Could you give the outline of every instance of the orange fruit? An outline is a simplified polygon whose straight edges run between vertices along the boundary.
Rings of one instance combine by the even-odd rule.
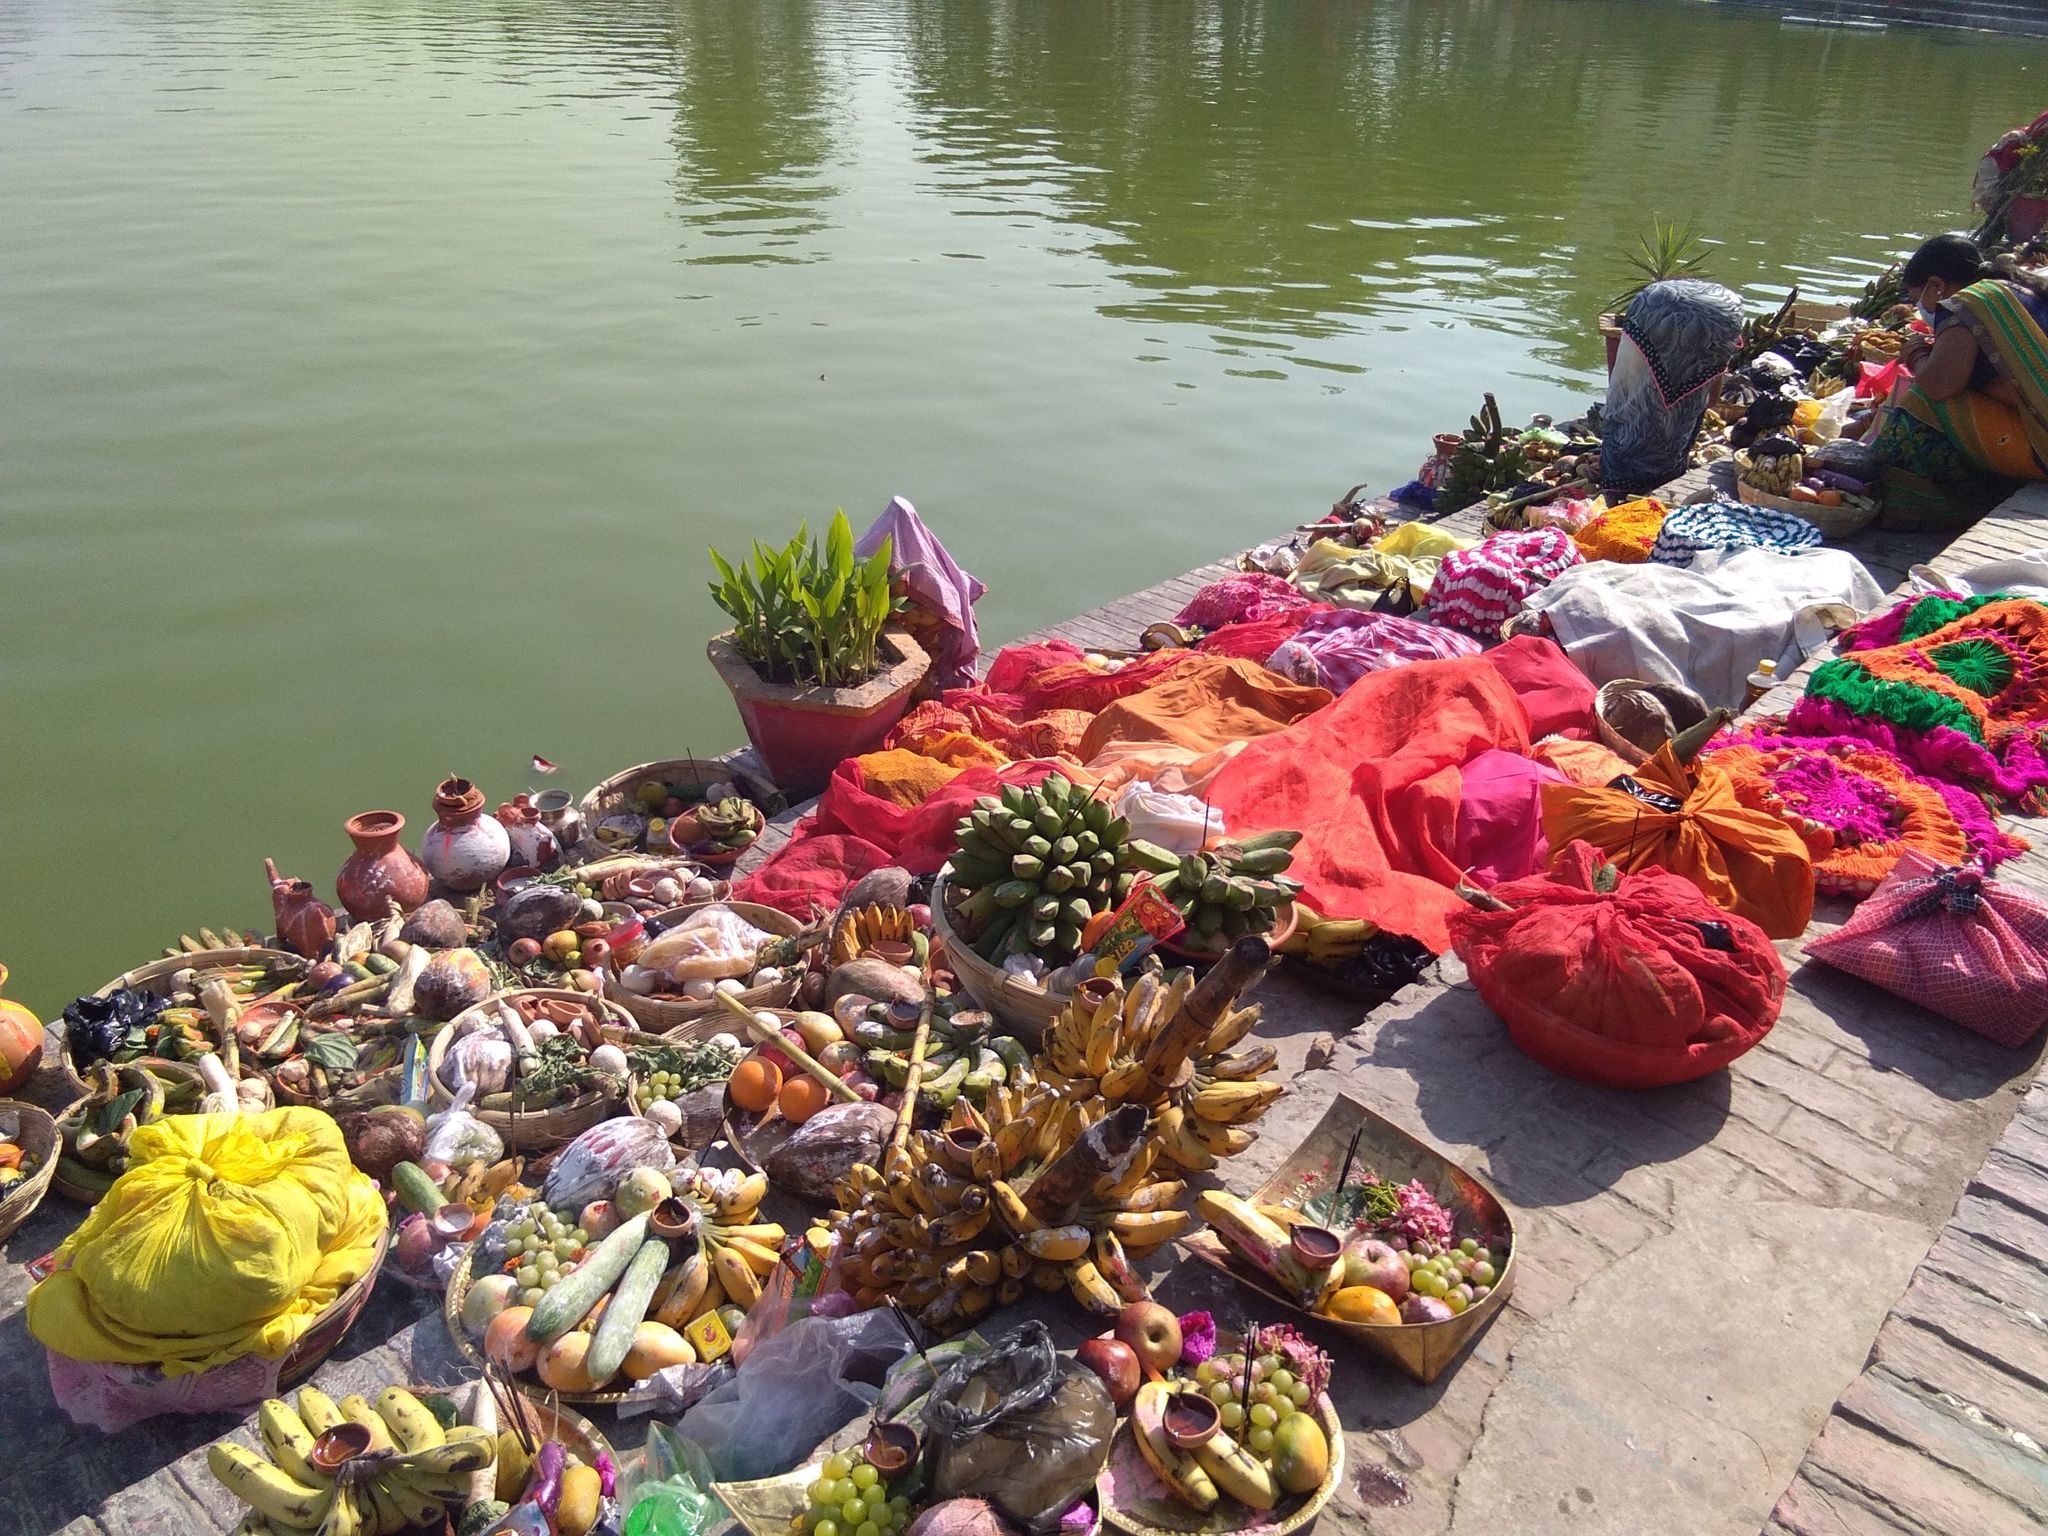
[[[782,1087],[782,1074],[772,1063],[755,1054],[744,1060],[734,1069],[729,1082],[729,1090],[733,1103],[742,1109],[757,1113],[764,1112],[776,1103],[778,1093]]]
[[[595,1391],[600,1384],[594,1381],[585,1367],[584,1361],[592,1341],[591,1335],[580,1332],[570,1332],[560,1336],[545,1348],[537,1361],[537,1371],[543,1383],[561,1392],[581,1393]]]
[[[487,1359],[514,1373],[525,1371],[535,1364],[540,1348],[539,1344],[525,1336],[525,1329],[532,1315],[532,1308],[525,1306],[511,1306],[501,1311],[489,1324],[482,1344]]]
[[[658,1322],[643,1321],[638,1327],[622,1368],[627,1377],[636,1382],[646,1379],[667,1366],[695,1362],[695,1350],[676,1330]]]
[[[1388,1294],[1374,1287],[1361,1285],[1341,1288],[1328,1298],[1324,1307],[1325,1314],[1338,1320],[1379,1325],[1398,1325],[1402,1321],[1399,1309]]]
[[[793,1077],[781,1087],[777,1102],[781,1114],[792,1123],[801,1124],[828,1105],[832,1096],[822,1083],[807,1074]]]

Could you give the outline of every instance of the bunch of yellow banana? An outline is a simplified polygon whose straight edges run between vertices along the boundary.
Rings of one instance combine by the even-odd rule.
[[[444,1432],[435,1416],[412,1394],[397,1386],[383,1390],[374,1405],[356,1394],[335,1401],[310,1386],[299,1391],[296,1407],[278,1398],[265,1401],[258,1410],[258,1427],[269,1461],[233,1441],[221,1441],[208,1448],[208,1464],[216,1479],[251,1507],[240,1529],[252,1536],[283,1531],[316,1532],[321,1536],[390,1536],[413,1527],[443,1522],[448,1505],[466,1499],[471,1476],[495,1463],[497,1439],[487,1431],[466,1425]],[[368,1449],[327,1474],[314,1465],[313,1452],[321,1434],[346,1425],[361,1425],[368,1433]]]
[[[781,1224],[757,1222],[758,1208],[768,1186],[765,1173],[742,1174],[736,1169],[697,1169],[677,1184],[675,1192],[698,1210],[698,1246],[669,1268],[658,1284],[646,1317],[679,1330],[689,1322],[728,1303],[749,1309],[759,1297],[762,1282],[778,1260],[785,1233]]]
[[[899,942],[912,945],[914,951],[921,949],[926,936],[919,930],[915,920],[906,909],[871,905],[844,913],[830,939],[830,962],[834,967],[850,963],[877,942]]]
[[[524,1168],[524,1158],[509,1157],[487,1165],[478,1159],[450,1171],[441,1184],[445,1202],[463,1204],[480,1213],[487,1214],[494,1210],[500,1196],[510,1193],[516,1198],[521,1197],[520,1177]],[[528,1199],[533,1191],[523,1191]]]
[[[1341,919],[1324,916],[1297,900],[1295,906],[1297,926],[1286,942],[1279,946],[1279,952],[1321,966],[1336,968],[1357,957],[1378,933],[1377,925],[1361,919]]]
[[[1203,1172],[1253,1144],[1257,1134],[1246,1128],[1284,1094],[1282,1083],[1258,1080],[1277,1066],[1277,1051],[1266,1045],[1234,1050],[1256,1027],[1261,1015],[1257,1004],[1230,1008],[1188,1055],[1171,1073],[1155,1074],[1148,1053],[1167,1022],[1175,1018],[1197,983],[1192,972],[1143,973],[1126,988],[1116,983],[1096,1002],[1077,995],[1048,1029],[1043,1043],[1039,1089],[1023,1113],[1040,1127],[1039,1156],[1049,1162],[1096,1120],[1126,1101],[1146,1101],[1155,1112],[1147,1143],[1121,1181],[1127,1191],[1137,1189],[1150,1171]],[[1162,1096],[1156,1085],[1162,1075],[1168,1082]]]

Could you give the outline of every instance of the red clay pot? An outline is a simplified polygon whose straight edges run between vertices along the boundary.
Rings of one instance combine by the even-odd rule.
[[[282,942],[294,952],[309,958],[318,956],[333,938],[337,925],[334,913],[317,895],[309,881],[281,877],[273,860],[266,858],[264,863],[272,888],[275,931]]]
[[[426,902],[431,882],[425,869],[398,841],[406,823],[401,813],[388,810],[372,810],[347,819],[343,827],[357,850],[336,874],[336,890],[343,907],[358,921],[378,920],[389,916],[389,903],[396,900],[401,910],[409,912]]]
[[[843,759],[877,750],[907,709],[914,691],[930,669],[930,657],[911,637],[892,627],[881,638],[883,670],[869,682],[852,688],[795,687],[773,683],[761,677],[731,644],[729,632],[711,639],[708,656],[732,693],[749,736],[776,783],[792,800],[819,792]]]

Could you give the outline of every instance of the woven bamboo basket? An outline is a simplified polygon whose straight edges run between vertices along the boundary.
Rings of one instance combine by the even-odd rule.
[[[1594,712],[1600,740],[1631,766],[1646,762],[1664,742],[1660,740],[1647,747],[1618,729],[1618,725],[1631,723],[1623,714],[1622,696],[1632,692],[1645,694],[1656,700],[1668,716],[1674,729],[1665,741],[1705,721],[1708,711],[1703,699],[1679,685],[1630,678],[1610,680],[1597,691]],[[1647,714],[1639,723],[1639,729],[1655,725]]]
[[[779,789],[761,777],[724,761],[687,758],[643,763],[614,774],[588,791],[579,804],[584,836],[578,852],[587,860],[626,850],[610,850],[596,839],[596,826],[605,816],[623,812],[644,816],[647,809],[636,800],[633,791],[641,784],[655,779],[667,784],[683,781],[708,783],[730,781],[743,796],[763,807],[781,801]],[[666,841],[652,853],[664,854],[670,851]]]
[[[52,1182],[58,1160],[60,1139],[55,1119],[45,1110],[33,1105],[10,1099],[0,1099],[0,1117],[15,1116],[18,1124],[16,1139],[27,1154],[41,1160],[36,1170],[14,1185],[0,1202],[0,1240],[11,1235],[37,1208]]]
[[[1103,1524],[1135,1536],[1194,1536],[1198,1533],[1256,1532],[1256,1536],[1291,1536],[1313,1524],[1342,1484],[1346,1458],[1344,1428],[1328,1395],[1318,1398],[1313,1410],[1330,1447],[1327,1471],[1319,1487],[1304,1494],[1283,1494],[1274,1510],[1262,1513],[1228,1500],[1209,1512],[1198,1511],[1167,1493],[1142,1458],[1128,1420],[1118,1427],[1097,1490]]]
[[[468,1335],[462,1323],[463,1305],[475,1277],[471,1271],[476,1245],[472,1245],[463,1254],[450,1274],[443,1298],[442,1314],[451,1342],[464,1360],[481,1371],[486,1364],[478,1345]],[[521,1393],[536,1403],[547,1404],[558,1402],[602,1406],[616,1405],[632,1395],[628,1390],[595,1391],[586,1393],[560,1392],[521,1372],[511,1379]]]
[[[156,1077],[181,1078],[203,1090],[203,1078],[195,1065],[165,1058],[144,1057],[120,1066],[146,1066]],[[77,1183],[65,1177],[60,1170],[53,1170],[51,1182],[58,1193],[66,1198],[87,1206],[96,1205],[106,1192],[93,1186]],[[59,1149],[61,1153],[62,1141],[60,1132]],[[87,1093],[80,1093],[80,1099],[87,1097]],[[77,1108],[77,1100],[70,1108]]]
[[[1011,1027],[1011,1032],[1035,1049],[1068,1002],[1069,994],[1053,992],[1046,987],[1009,974],[983,960],[951,925],[947,912],[950,864],[936,879],[931,902],[934,932],[944,943],[946,964],[974,999]]]
[[[1830,506],[1800,501],[1759,490],[1747,483],[1743,476],[1748,456],[1739,452],[1734,457],[1737,464],[1736,487],[1738,498],[1742,503],[1771,509],[1799,517],[1815,526],[1825,540],[1840,541],[1852,537],[1870,524],[1881,511],[1881,503],[1875,499],[1846,497],[1840,506]]]
[[[668,995],[642,996],[615,987],[609,995],[649,1032],[677,1039],[704,1039],[727,1030],[724,1008],[716,1001],[696,1001]],[[723,905],[756,928],[783,937],[794,937],[805,929],[799,920],[773,908],[749,902],[696,902],[675,907],[655,915],[653,922],[657,930],[673,929],[685,916],[713,905]],[[750,988],[737,995],[737,1000],[750,1009],[784,1009],[794,1002],[802,983],[802,964],[787,967],[782,981]]]
[[[333,1352],[362,1311],[374,1289],[388,1251],[391,1230],[387,1225],[380,1233],[370,1263],[363,1276],[327,1305],[280,1359],[277,1381],[278,1391],[302,1383]],[[94,1370],[117,1374],[132,1373],[132,1366],[89,1366]],[[213,1369],[228,1371],[241,1369],[242,1361],[238,1360]],[[212,1372],[206,1372],[183,1380],[194,1383]],[[163,1411],[178,1413],[189,1411],[173,1407]],[[158,1373],[151,1367],[147,1374],[153,1380]]]
[[[266,962],[279,969],[302,974],[311,964],[302,957],[282,950],[255,947],[244,947],[198,951],[168,956],[120,974],[90,995],[102,998],[121,988],[143,991],[159,997],[169,994],[171,978],[182,970]],[[58,1074],[73,1100],[88,1091],[71,1062],[68,1039],[64,1037],[64,1048],[52,1061],[46,1051],[45,1067]],[[63,1038],[65,1033],[61,1018],[50,1026],[51,1033]]]
[[[516,1111],[471,1106],[471,1114],[502,1136],[509,1151],[531,1152],[559,1146],[616,1112],[620,1101],[617,1094],[592,1089],[560,1104],[542,1108]],[[631,1028],[632,1018],[612,1000],[566,989],[529,988],[497,993],[465,1011],[434,1036],[428,1062],[430,1104],[436,1109],[448,1107],[454,1096],[442,1081],[441,1068],[447,1051],[456,1036],[456,1025],[468,1016],[495,1009],[497,1002],[519,996],[566,1000],[602,1008],[607,1027]]]

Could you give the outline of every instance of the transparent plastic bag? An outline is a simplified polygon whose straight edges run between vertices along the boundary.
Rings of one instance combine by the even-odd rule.
[[[491,1165],[505,1156],[504,1144],[498,1133],[468,1112],[468,1105],[474,1094],[475,1084],[466,1084],[456,1093],[452,1105],[428,1118],[424,1158],[457,1168],[477,1160]]]
[[[801,1243],[800,1266],[792,1266],[788,1252],[763,1282],[762,1291],[733,1338],[732,1355],[735,1366],[742,1366],[760,1343],[807,1317],[815,1315],[831,1318],[844,1317],[859,1309],[852,1296],[841,1288],[840,1270],[841,1241],[835,1232],[822,1255],[807,1242]]]
[[[1131,838],[1148,840],[1178,855],[1198,852],[1212,840],[1221,838],[1225,831],[1223,815],[1195,796],[1166,792],[1145,781],[1135,781],[1126,787],[1115,803],[1116,814],[1128,820]]]
[[[1092,1486],[1106,1461],[1116,1420],[1115,1407],[1099,1377],[1076,1362],[1060,1360],[1045,1325],[1033,1320],[978,1355],[959,1360],[942,1372],[922,1410],[932,1452],[934,1498],[984,1497],[1030,1532],[1056,1531],[1065,1512]]]
[[[643,1459],[629,1467],[620,1487],[620,1507],[627,1512],[624,1524],[625,1536],[701,1536],[727,1522],[731,1516],[711,1490],[713,1472],[701,1449],[661,1423],[650,1425]]]
[[[757,1343],[744,1370],[734,1372],[686,1412],[675,1426],[677,1434],[699,1446],[717,1480],[740,1481],[776,1476],[798,1466],[820,1442],[874,1404],[887,1372],[911,1347],[893,1313],[877,1309],[842,1318],[808,1317]]]

